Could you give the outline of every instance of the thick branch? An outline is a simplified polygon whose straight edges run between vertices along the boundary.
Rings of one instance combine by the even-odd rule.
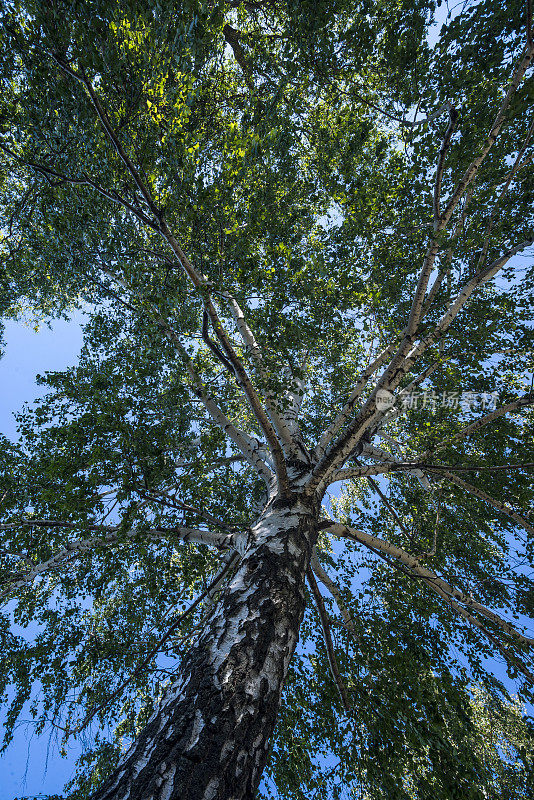
[[[385,363],[387,359],[395,350],[396,345],[392,343],[385,349],[365,368],[357,382],[355,387],[340,413],[338,415],[328,427],[323,434],[314,451],[315,458],[320,458],[325,454],[328,447],[338,432],[346,423],[351,417],[355,404],[367,385],[373,374]]]
[[[223,33],[225,40],[232,49],[234,56],[242,71],[245,77],[245,81],[249,87],[253,86],[251,79],[252,70],[251,65],[240,42],[240,32],[228,24],[225,24],[223,28]]]
[[[440,229],[444,228],[450,219],[459,201],[467,188],[474,180],[480,167],[486,158],[498,136],[506,118],[506,114],[513,96],[523,79],[526,72],[531,64],[534,54],[532,46],[528,45],[523,52],[521,60],[513,75],[507,92],[503,100],[484,144],[478,156],[472,161],[459,182],[440,218]]]
[[[505,122],[507,110],[514,95],[532,61],[534,54],[533,48],[527,47],[523,52],[521,62],[515,71],[506,94],[479,155],[473,160],[456,187],[445,209],[434,224],[434,237],[427,250],[424,259],[417,286],[413,299],[405,337],[380,383],[380,387],[385,387],[406,357],[407,352],[417,331],[423,310],[424,299],[439,247],[439,241],[438,234],[445,230],[456,208],[462,197],[475,178],[480,167],[486,158],[498,136]]]
[[[364,407],[338,440],[335,445],[318,463],[309,482],[307,491],[311,493],[329,482],[336,469],[351,455],[365,433],[370,429],[375,429],[386,412],[377,408],[377,394],[385,388],[389,391],[394,390],[416,361],[448,329],[459,312],[479,286],[490,280],[514,255],[530,246],[534,243],[534,236],[508,251],[470,280],[430,334],[416,345],[412,349],[401,362],[397,362],[393,369],[394,359],[380,380]]]
[[[477,289],[493,278],[512,257],[534,244],[534,235],[507,251],[485,268],[476,273],[465,285],[460,293],[449,307],[432,332],[411,349],[402,365],[397,372],[397,376],[406,374],[417,359],[446,332],[460,311]]]
[[[485,261],[489,247],[490,237],[493,227],[495,214],[498,206],[506,194],[511,183],[514,177],[520,169],[522,164],[522,159],[534,130],[534,120],[530,126],[522,146],[518,153],[513,165],[505,180],[504,185],[499,195],[489,216],[484,236],[482,248],[477,263],[477,269],[481,268]]]
[[[289,491],[289,481],[283,452],[272,425],[266,413],[243,365],[236,353],[219,319],[213,303],[205,291],[207,282],[204,276],[200,276],[187,259],[163,218],[161,224],[161,231],[191,279],[196,288],[203,290],[205,297],[205,307],[225,355],[232,366],[237,380],[243,391],[265,436],[273,457],[280,490],[284,494]]]

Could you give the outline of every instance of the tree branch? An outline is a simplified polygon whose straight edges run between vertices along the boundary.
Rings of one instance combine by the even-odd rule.
[[[458,183],[445,208],[434,227],[434,237],[428,248],[424,258],[406,329],[406,334],[388,368],[382,377],[379,388],[386,388],[399,366],[405,359],[419,325],[423,309],[423,305],[428,283],[439,247],[439,240],[438,236],[447,226],[462,196],[474,180],[480,167],[485,160],[500,132],[504,124],[507,110],[514,95],[532,61],[534,50],[528,46],[523,52],[521,60],[512,77],[506,96],[502,102],[491,128],[479,155],[473,160]]]
[[[514,520],[519,526],[532,535],[534,535],[534,526],[529,523],[526,519],[507,504],[495,499],[482,490],[464,481],[447,470],[442,470],[441,474],[451,482],[473,495],[487,503],[497,510]]]
[[[255,364],[260,379],[267,383],[268,375],[265,369],[264,361],[260,346],[257,342],[253,333],[247,322],[243,311],[233,296],[226,292],[222,292],[221,296],[228,301],[232,315],[242,339],[248,350]],[[293,443],[292,433],[283,417],[275,407],[274,399],[266,392],[266,399],[267,409],[272,422],[282,446],[286,446],[291,450]]]
[[[147,216],[138,208],[127,201],[119,192],[107,190],[86,175],[78,176],[70,176],[59,172],[43,164],[25,160],[1,143],[0,144],[0,150],[2,150],[16,160],[20,164],[31,169],[46,178],[56,178],[58,182],[67,183],[76,186],[81,186],[85,185],[90,187],[100,194],[114,203],[120,205],[130,212],[138,219],[152,229],[157,231],[158,227],[156,223]]]
[[[366,477],[394,472],[419,473],[422,469],[433,472],[456,471],[496,471],[530,469],[534,469],[534,462],[517,463],[501,465],[479,465],[435,464],[417,460],[404,462],[392,459],[381,464],[371,465],[366,464],[356,467],[348,467],[335,472],[331,479],[331,483],[350,479]]]
[[[425,451],[417,455],[417,461],[423,461],[430,456],[439,451],[446,448],[456,441],[467,438],[492,421],[508,413],[511,413],[524,407],[534,405],[534,392],[529,392],[518,399],[498,408],[465,427],[451,437],[440,442]]]
[[[182,511],[187,511],[202,518],[207,522],[231,533],[236,533],[235,527],[227,524],[226,522],[204,510],[193,506],[180,500],[174,495],[170,495],[164,491],[151,488],[146,489],[143,487],[136,487],[136,491],[141,495],[162,504],[168,505]]]
[[[351,527],[337,523],[327,525],[323,523],[322,528],[336,535],[357,541],[373,550],[383,553],[394,558],[408,568],[411,572],[430,586],[437,588],[451,599],[479,613],[513,638],[524,645],[534,646],[534,639],[527,637],[519,631],[510,623],[503,619],[499,615],[452,586],[434,572],[421,564],[416,558],[397,546],[380,538]]]
[[[518,153],[511,170],[507,176],[503,187],[499,195],[489,216],[484,236],[483,245],[477,263],[477,269],[480,269],[485,262],[489,246],[490,236],[493,228],[495,212],[499,204],[505,196],[514,177],[521,167],[522,159],[534,130],[534,120],[530,126],[522,146]]]
[[[367,481],[372,488],[377,493],[388,510],[401,531],[407,536],[409,536],[409,532],[401,520],[395,509],[378,484],[373,478],[367,476]]]
[[[133,541],[139,535],[142,541],[171,541],[175,537],[182,541],[212,546],[220,550],[227,549],[235,549],[236,534],[221,534],[203,530],[184,527],[165,528],[156,528],[146,531],[142,529],[134,528],[126,532],[121,532],[119,526],[88,525],[88,530],[105,531],[104,535],[77,539],[70,542],[45,561],[35,564],[25,572],[17,572],[3,584],[5,587],[0,594],[0,599],[4,599],[12,590],[26,585],[42,574],[49,572],[100,547],[105,547]],[[70,530],[80,528],[79,524],[61,520],[29,519],[0,525],[0,530],[13,530],[22,527],[38,527],[50,529],[62,528]]]
[[[497,273],[513,256],[534,244],[534,235],[504,253],[491,264],[481,270],[467,282],[460,293],[449,307],[432,332],[411,349],[407,355],[403,365],[399,369],[394,383],[397,383],[419,357],[446,332],[460,311],[476,290],[494,277]]]
[[[73,730],[68,732],[68,735],[76,735],[82,731],[97,714],[115,700],[142,670],[149,664],[151,660],[162,648],[165,643],[183,622],[200,604],[203,600],[209,597],[220,585],[229,571],[240,557],[235,553],[213,579],[203,593],[198,596],[185,611],[179,615],[155,645],[132,672],[119,685],[105,701],[93,708]]]
[[[274,430],[262,406],[258,396],[242,363],[235,352],[223,327],[208,292],[210,284],[206,277],[195,269],[181,248],[168,226],[161,211],[154,202],[150,190],[144,182],[132,161],[125,151],[91,82],[85,75],[82,70],[78,71],[52,53],[48,53],[61,69],[84,86],[105,132],[109,140],[134,181],[150,210],[158,221],[158,231],[167,242],[190,280],[203,297],[205,307],[226,357],[232,366],[238,381],[265,436],[273,456],[280,492],[284,495],[290,491],[289,481],[284,456]]]
[[[253,88],[253,84],[251,78],[252,71],[250,63],[240,42],[240,32],[227,23],[223,28],[223,33],[225,40],[232,49],[234,56],[244,75],[247,86]]]
[[[441,146],[439,156],[436,172],[435,183],[433,198],[433,211],[434,217],[433,228],[436,232],[439,224],[440,212],[440,200],[442,177],[444,168],[445,160],[458,119],[458,112],[454,106],[450,104],[449,111],[450,121]]]
[[[488,281],[515,255],[533,244],[534,236],[509,250],[487,267],[482,270],[469,281],[430,334],[418,343],[399,361],[397,357],[401,351],[400,347],[390,365],[384,373],[363,408],[339,438],[333,448],[323,456],[314,469],[306,491],[310,494],[329,482],[336,469],[342,465],[360,443],[364,434],[377,429],[379,422],[388,411],[377,408],[377,395],[385,389],[390,392],[394,390],[420,356],[448,329],[459,312],[477,288]]]
[[[367,385],[372,375],[384,364],[387,359],[395,350],[396,345],[392,343],[385,349],[365,368],[357,382],[355,387],[341,411],[325,431],[322,436],[314,451],[314,458],[320,458],[324,456],[329,445],[339,431],[351,417],[355,404]]]
[[[526,72],[531,64],[534,54],[531,43],[524,50],[520,62],[515,71],[510,82],[508,90],[503,100],[484,144],[479,155],[472,161],[459,182],[440,218],[440,229],[444,228],[450,219],[460,199],[469,185],[473,182],[481,166],[491,149],[498,136],[506,118],[506,114],[512,98],[523,79]]]
[[[308,568],[307,573],[307,578],[314,598],[322,628],[331,674],[336,685],[346,714],[350,714],[352,710],[347,691],[340,674],[335,654],[328,617],[324,602],[314,577],[312,568]]]
[[[339,609],[344,621],[345,627],[355,642],[358,643],[359,639],[351,616],[345,604],[340,591],[338,587],[323,568],[319,561],[316,547],[314,547],[312,552],[311,561],[311,566],[315,574],[331,593]]]

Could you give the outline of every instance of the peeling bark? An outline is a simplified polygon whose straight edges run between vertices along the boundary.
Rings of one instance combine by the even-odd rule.
[[[253,800],[266,762],[288,665],[296,645],[305,603],[304,581],[316,535],[317,508],[293,500],[273,502],[253,529],[254,539],[232,581],[221,597],[197,645],[188,652],[181,666],[181,674],[169,688],[160,706],[114,772],[94,795],[92,800],[221,800]]]

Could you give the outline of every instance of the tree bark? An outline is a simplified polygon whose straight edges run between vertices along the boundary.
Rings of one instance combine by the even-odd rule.
[[[288,665],[296,645],[305,603],[304,579],[316,536],[317,509],[299,502],[276,501],[269,506],[252,530],[253,538],[237,572],[217,604],[196,646],[189,651],[182,663],[180,674],[169,688],[160,706],[114,772],[93,796],[93,800],[252,800],[256,793],[267,758]]]

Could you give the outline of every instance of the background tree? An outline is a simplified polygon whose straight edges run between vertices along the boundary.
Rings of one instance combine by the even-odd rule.
[[[433,2],[166,2],[47,2],[4,2],[1,63],[2,307],[7,318],[29,310],[46,320],[81,307],[90,317],[78,366],[40,378],[46,395],[20,417],[20,442],[4,441],[2,453],[2,591],[8,607],[2,623],[2,687],[15,686],[5,740],[28,699],[39,730],[53,724],[65,737],[91,735],[73,791],[78,798],[254,798],[266,764],[265,797],[451,798],[526,797],[532,786],[532,729],[493,672],[489,656],[502,660],[524,700],[533,700],[532,640],[525,625],[533,607],[532,416],[533,186],[532,25],[530,4],[467,3],[444,27],[434,48],[426,40],[435,10]],[[329,485],[342,483],[340,498],[323,507]],[[36,633],[25,637],[10,631],[10,619]]]

